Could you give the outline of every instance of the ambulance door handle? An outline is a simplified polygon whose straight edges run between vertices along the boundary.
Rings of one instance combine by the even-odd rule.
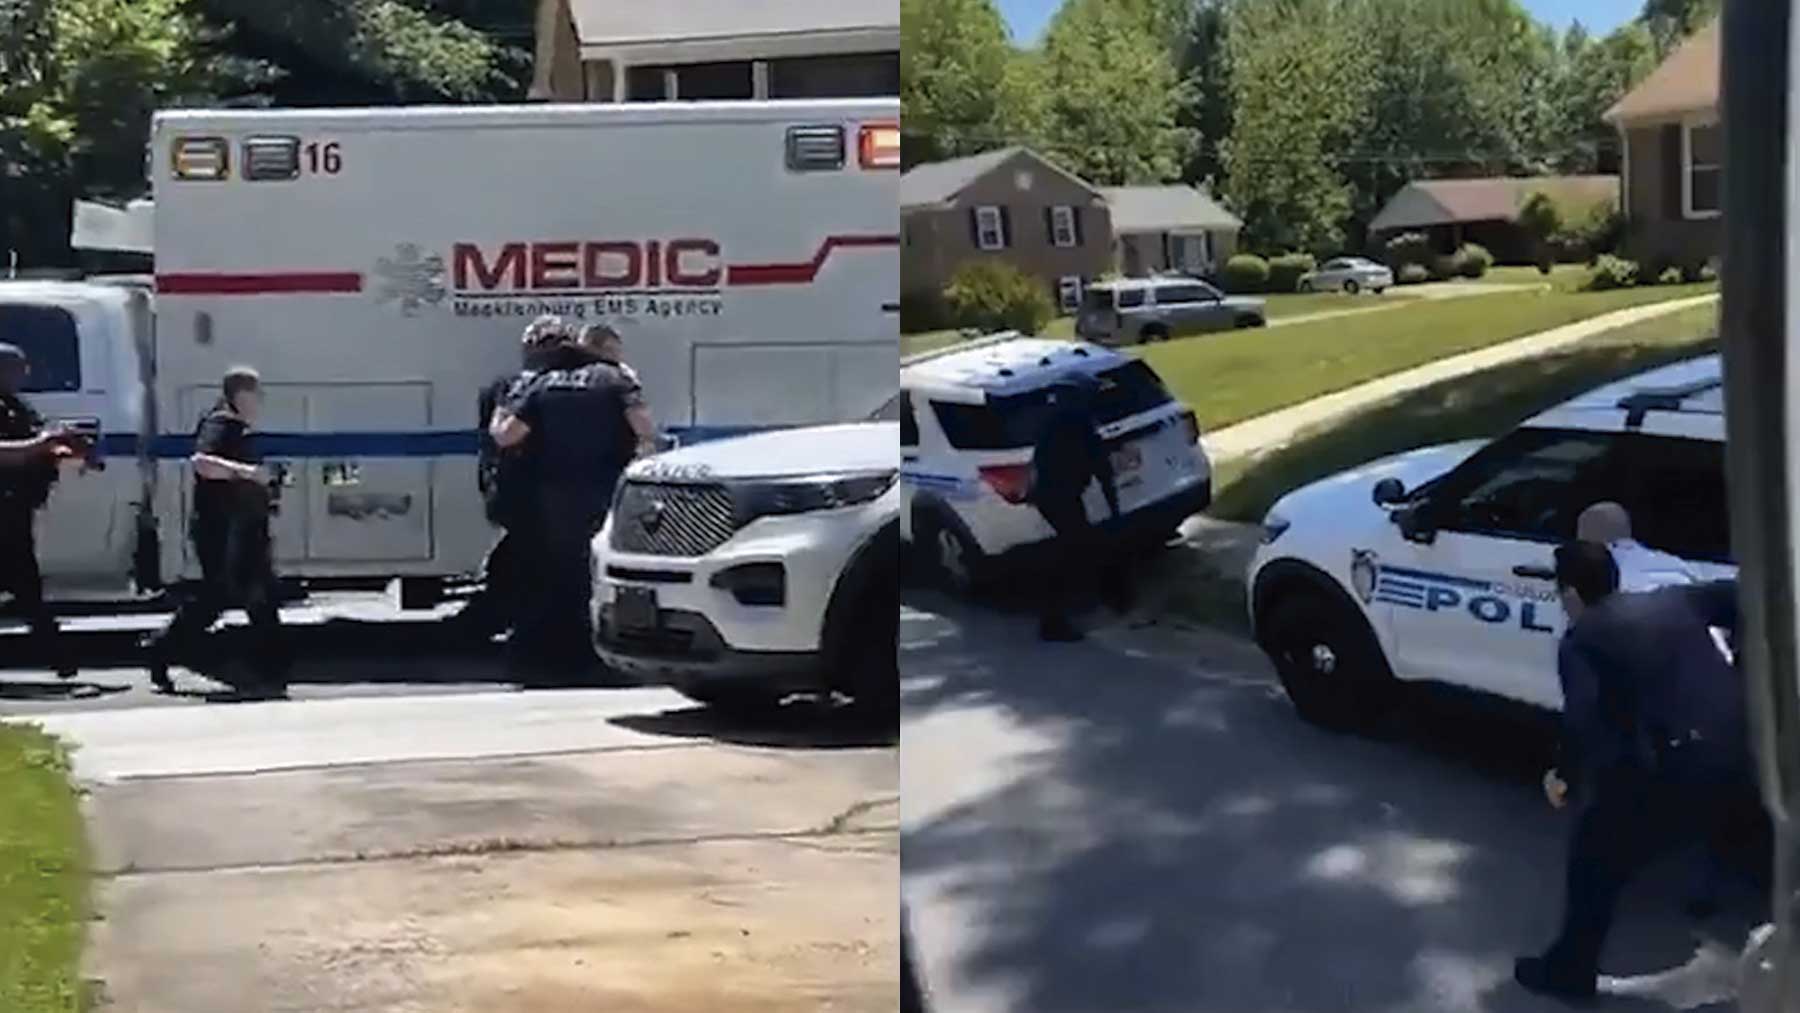
[[[1549,581],[1555,579],[1555,573],[1553,569],[1546,567],[1534,565],[1522,565],[1514,566],[1512,570],[1514,575],[1523,578]]]

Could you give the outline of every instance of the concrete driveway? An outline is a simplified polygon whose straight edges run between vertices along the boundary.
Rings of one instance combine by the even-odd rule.
[[[485,686],[462,666],[387,658],[286,702],[182,707],[142,694],[142,673],[118,668],[83,675],[109,693],[52,700],[29,692],[30,718],[74,744],[77,776],[84,782],[98,884],[87,964],[108,1009],[138,1013],[473,1013],[594,1010],[622,1013],[803,1010],[884,1013],[893,1009],[898,948],[897,759],[891,739],[837,712],[806,706],[758,721],[726,719],[662,690],[516,691]],[[46,673],[0,672],[0,702],[16,687],[45,685]]]
[[[1544,805],[1536,785],[1545,739],[1537,722],[1422,700],[1385,742],[1325,734],[1298,721],[1256,649],[1228,635],[1112,625],[1078,645],[1041,645],[1030,618],[923,594],[909,598],[901,629],[904,678],[902,868],[914,934],[938,1009],[955,1013],[1125,1013],[1311,1013],[1371,1011],[1519,1013],[1562,1008],[1527,995],[1510,983],[1511,958],[1546,944],[1558,914],[1564,818]],[[1735,911],[1695,928],[1680,913],[1680,869],[1659,869],[1630,895],[1608,957],[1611,1010],[1729,1009],[1735,959],[1757,902],[1747,886]]]

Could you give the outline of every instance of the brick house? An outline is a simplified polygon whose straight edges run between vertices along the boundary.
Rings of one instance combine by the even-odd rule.
[[[1723,140],[1719,120],[1720,30],[1716,21],[1687,39],[1650,75],[1605,113],[1605,119],[1619,130],[1623,149],[1623,204],[1628,224],[1626,246],[1630,255],[1647,264],[1660,262],[1686,265],[1708,261],[1719,254],[1722,236],[1720,223]]]

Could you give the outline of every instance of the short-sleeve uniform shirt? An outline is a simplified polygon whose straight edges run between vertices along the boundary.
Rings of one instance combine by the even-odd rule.
[[[575,369],[547,371],[537,377],[518,401],[516,413],[531,429],[538,472],[548,483],[577,484],[614,476],[631,461],[636,441],[625,413],[644,403],[642,388],[631,371],[611,362],[594,362]]]
[[[195,452],[247,465],[259,465],[262,460],[254,435],[243,418],[228,410],[218,409],[210,413],[201,421],[196,434]],[[195,512],[197,518],[220,519],[235,515],[256,515],[267,511],[266,491],[242,481],[214,479],[197,476],[195,484]]]

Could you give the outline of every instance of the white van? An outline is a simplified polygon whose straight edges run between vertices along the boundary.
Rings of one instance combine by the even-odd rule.
[[[0,286],[0,303],[24,307],[85,306],[65,332],[85,370],[79,391],[33,395],[47,416],[88,415],[103,429],[107,453],[133,459],[107,471],[106,503],[85,505],[93,525],[47,516],[44,553],[48,579],[107,577],[122,586],[150,521],[161,534],[154,567],[137,566],[139,586],[198,572],[185,544],[190,436],[228,366],[244,362],[261,370],[268,390],[261,446],[290,476],[274,535],[279,570],[297,578],[417,578],[427,582],[475,571],[492,538],[475,485],[476,395],[481,384],[518,367],[519,331],[540,312],[616,325],[662,427],[683,442],[752,429],[863,418],[891,395],[898,364],[898,103],[893,99],[788,102],[164,112],[153,120],[154,328],[144,292]],[[142,501],[143,523],[119,505]]]

